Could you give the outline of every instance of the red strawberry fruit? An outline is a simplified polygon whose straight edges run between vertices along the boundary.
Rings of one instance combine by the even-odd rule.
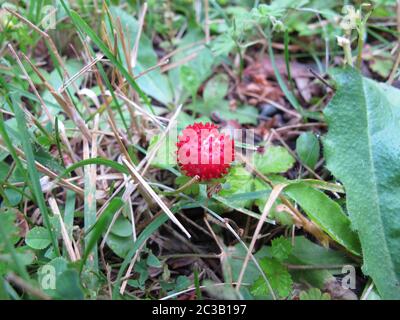
[[[201,181],[206,181],[220,178],[227,173],[230,166],[235,157],[234,152],[234,140],[227,135],[219,131],[217,126],[211,123],[205,123],[199,122],[186,127],[178,138],[177,148],[177,161],[180,168],[187,176],[192,177],[199,176]]]

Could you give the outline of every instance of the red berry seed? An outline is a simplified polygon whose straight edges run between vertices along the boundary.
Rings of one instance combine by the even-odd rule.
[[[177,161],[180,168],[187,176],[192,177],[199,176],[201,181],[205,181],[221,177],[227,173],[230,166],[235,157],[234,152],[234,140],[227,135],[220,133],[217,126],[211,123],[204,123],[200,122],[188,126],[184,129],[178,139]]]

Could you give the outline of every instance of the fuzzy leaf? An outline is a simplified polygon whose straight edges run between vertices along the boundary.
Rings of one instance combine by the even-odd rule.
[[[289,256],[292,250],[292,246],[289,240],[287,239],[282,236],[279,237],[272,240],[271,250],[273,257],[280,261],[282,261],[286,260]]]
[[[328,133],[324,141],[325,156],[328,168],[343,184],[346,191],[348,212],[354,227],[358,231],[362,247],[364,265],[363,272],[371,276],[379,292],[384,299],[400,299],[400,243],[399,239],[400,229],[400,118],[400,91],[392,87],[365,78],[356,70],[348,68],[344,70],[335,70],[332,74],[335,81],[337,90],[335,95],[324,112],[329,129]]]

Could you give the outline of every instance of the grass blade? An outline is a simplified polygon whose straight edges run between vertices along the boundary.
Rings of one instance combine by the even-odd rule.
[[[27,168],[30,180],[30,186],[31,188],[43,218],[44,224],[48,231],[49,232],[53,247],[55,251],[59,257],[60,253],[56,236],[52,230],[53,229],[50,222],[50,218],[48,209],[45,203],[45,200],[42,191],[39,179],[39,176],[36,168],[34,155],[28,130],[26,119],[23,111],[17,102],[15,97],[11,96],[11,101],[12,99],[16,119],[18,124],[18,128],[22,139],[22,144],[23,148],[26,158],[27,164]]]

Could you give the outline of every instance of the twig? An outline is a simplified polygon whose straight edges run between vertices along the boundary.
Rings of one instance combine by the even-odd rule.
[[[309,68],[309,72],[312,74],[326,86],[330,88],[331,90],[335,91],[335,88],[326,81],[323,77],[313,70],[314,69]]]

